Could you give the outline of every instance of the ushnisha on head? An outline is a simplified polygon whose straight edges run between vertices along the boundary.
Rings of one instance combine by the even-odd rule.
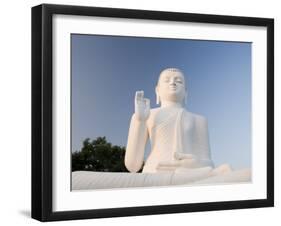
[[[155,89],[156,94],[157,104],[161,104],[161,106],[166,103],[175,103],[179,104],[183,106],[185,103],[187,95],[187,91],[186,88],[184,75],[181,70],[180,70],[176,68],[168,68],[166,69],[165,69],[160,73],[157,85]]]

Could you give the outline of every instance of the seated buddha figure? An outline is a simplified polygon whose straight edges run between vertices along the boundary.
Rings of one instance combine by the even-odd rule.
[[[181,172],[204,169],[213,170],[214,165],[211,158],[208,134],[207,119],[203,116],[188,111],[184,108],[187,96],[187,89],[184,75],[179,69],[173,68],[167,68],[161,72],[155,89],[156,95],[156,102],[161,106],[156,108],[150,108],[150,100],[144,97],[144,91],[137,91],[135,95],[135,111],[131,119],[127,143],[125,158],[125,166],[131,172],[138,172],[143,165],[142,173],[173,172]],[[146,144],[149,140],[151,145],[151,150],[143,166],[145,149]],[[216,171],[229,169],[229,166],[225,166]]]

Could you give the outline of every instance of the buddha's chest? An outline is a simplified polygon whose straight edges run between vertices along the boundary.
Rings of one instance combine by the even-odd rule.
[[[184,110],[181,112],[175,110],[171,110],[165,109],[151,114],[147,122],[147,126],[150,137],[156,132],[158,136],[162,134],[169,137],[179,134],[182,136],[189,136],[189,135],[194,133],[195,127],[195,122],[194,118],[191,113],[188,112]]]

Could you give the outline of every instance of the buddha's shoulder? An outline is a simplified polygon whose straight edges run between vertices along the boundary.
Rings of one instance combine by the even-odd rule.
[[[191,117],[195,121],[199,123],[207,123],[207,118],[205,116],[195,113],[185,110],[184,112],[187,117]]]
[[[160,111],[162,109],[159,107],[155,108],[151,108],[150,111],[151,114],[154,114]]]
[[[184,115],[187,117],[189,117],[197,121],[207,121],[206,117],[202,115],[188,111],[185,108],[184,110]],[[163,108],[159,107],[155,108],[150,109],[150,115],[153,116],[154,116],[161,111],[163,111]]]
[[[186,114],[194,118],[194,119],[201,120],[206,120],[206,117],[202,115],[195,113],[185,110],[184,113],[185,111],[185,115]]]
[[[150,110],[149,120],[150,118],[150,120],[155,118],[161,110],[161,108],[159,107],[155,108],[151,108]]]

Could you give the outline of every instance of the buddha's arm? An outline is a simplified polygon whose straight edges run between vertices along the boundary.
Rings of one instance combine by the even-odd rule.
[[[207,119],[201,116],[198,116],[196,120],[196,133],[195,138],[196,136],[195,143],[195,149],[197,154],[198,154],[200,165],[205,166],[209,166],[213,167],[213,163],[211,159],[210,148],[209,141],[208,126]]]
[[[134,114],[133,114],[130,125],[127,144],[125,156],[125,165],[127,169],[131,172],[135,172],[139,171],[142,166],[144,159],[144,153],[146,144],[148,137],[148,133],[146,123],[146,121],[137,119],[136,115]]]

